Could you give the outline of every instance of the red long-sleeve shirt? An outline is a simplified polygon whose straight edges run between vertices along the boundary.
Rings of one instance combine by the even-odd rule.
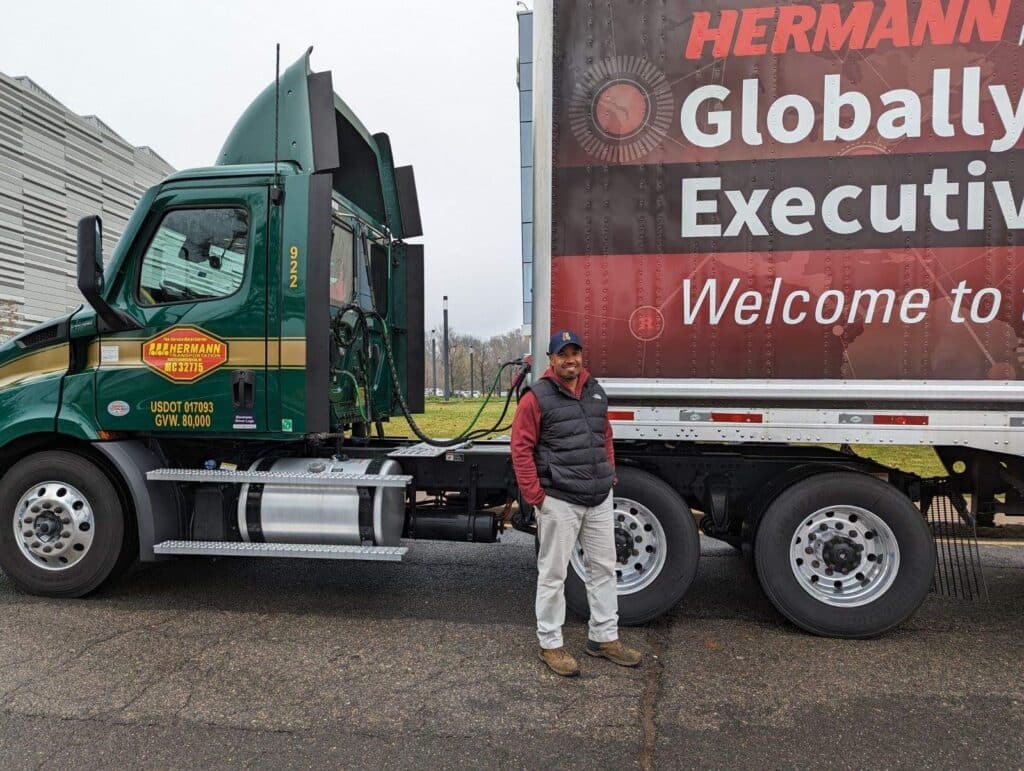
[[[540,484],[534,457],[534,450],[540,437],[541,415],[539,403],[533,392],[529,390],[519,402],[512,425],[511,436],[511,453],[513,466],[517,481],[524,500],[531,505],[538,506],[544,501],[545,494]],[[607,458],[613,469],[615,465],[612,427],[606,420],[605,441]],[[589,378],[589,374],[584,368],[575,382],[574,398],[579,399],[584,385]],[[559,385],[559,381],[550,366],[543,376]]]

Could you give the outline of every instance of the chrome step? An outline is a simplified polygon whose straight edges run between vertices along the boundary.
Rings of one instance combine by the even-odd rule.
[[[239,484],[264,484],[278,486],[307,487],[406,487],[413,478],[408,475],[378,475],[333,473],[329,472],[319,473],[232,470],[216,469],[212,470],[200,469],[166,469],[153,469],[146,474],[149,481],[164,481]]]
[[[401,562],[409,547],[388,547],[336,545],[265,543],[170,540],[154,545],[154,553],[161,555],[226,556],[351,560]]]

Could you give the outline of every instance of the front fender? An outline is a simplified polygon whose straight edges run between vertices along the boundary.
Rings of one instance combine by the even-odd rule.
[[[52,433],[55,429],[55,423],[60,404],[60,388],[62,372],[25,382],[0,390],[0,448],[31,434]]]

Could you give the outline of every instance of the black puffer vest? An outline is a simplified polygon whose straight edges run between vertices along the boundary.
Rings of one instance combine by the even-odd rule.
[[[540,436],[534,452],[534,457],[541,486],[546,494],[570,503],[587,506],[596,506],[604,501],[613,485],[614,472],[608,460],[605,445],[608,406],[606,394],[595,379],[589,378],[583,387],[580,399],[575,399],[549,378],[542,378],[530,388],[538,400],[541,416]]]

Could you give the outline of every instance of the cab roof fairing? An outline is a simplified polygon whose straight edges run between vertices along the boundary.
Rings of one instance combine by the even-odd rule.
[[[277,157],[278,162],[296,164],[303,174],[330,173],[333,189],[383,226],[387,226],[396,238],[403,238],[394,167],[391,158],[390,145],[385,134],[372,135],[348,106],[334,91],[331,72],[313,73],[310,64],[311,46],[302,57],[281,73],[279,89],[272,82],[248,106],[230,133],[217,158],[217,166],[274,163],[275,97],[279,93]]]

